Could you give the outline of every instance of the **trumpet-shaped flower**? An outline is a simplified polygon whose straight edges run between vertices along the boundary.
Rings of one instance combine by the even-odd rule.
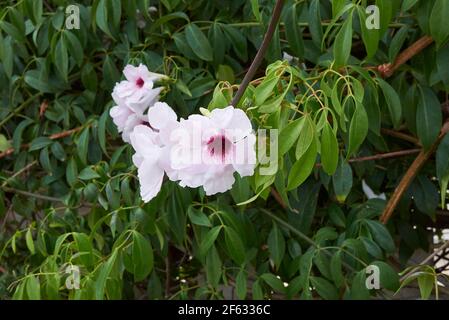
[[[127,65],[124,70],[124,74],[126,79],[115,85],[112,95],[113,99],[116,104],[110,111],[110,115],[117,127],[118,131],[122,133],[122,137],[125,142],[130,142],[130,134],[136,126],[145,122],[144,112],[158,101],[159,95],[163,87],[153,88],[153,82],[165,77],[165,76],[148,71],[147,67],[141,64],[137,68],[131,65]]]

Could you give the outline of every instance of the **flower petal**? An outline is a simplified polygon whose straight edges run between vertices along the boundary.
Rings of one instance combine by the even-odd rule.
[[[148,121],[152,127],[159,130],[165,127],[168,123],[177,121],[177,115],[173,110],[167,103],[161,102],[156,102],[153,107],[148,110]]]
[[[156,196],[160,191],[163,180],[164,174],[164,169],[160,168],[156,160],[145,159],[141,164],[141,165],[138,169],[138,175],[140,186],[140,193],[143,201],[148,202]]]

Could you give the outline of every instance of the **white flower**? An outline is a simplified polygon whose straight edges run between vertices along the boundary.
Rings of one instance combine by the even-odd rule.
[[[122,138],[124,142],[130,143],[130,134],[136,126],[144,123],[145,118],[143,115],[135,113],[134,111],[125,105],[121,105],[115,106],[110,110],[110,115],[112,118],[114,123],[117,127],[119,133],[122,133]]]
[[[230,106],[223,109],[214,109],[209,116],[192,115],[186,120],[181,120],[177,128],[171,127],[172,133],[170,139],[170,163],[169,167],[177,173],[177,177],[181,186],[196,187],[202,186],[208,195],[224,192],[232,188],[234,181],[234,172],[238,172],[242,177],[253,175],[256,161],[255,144],[256,138],[252,130],[251,122],[242,110]]]
[[[175,112],[165,103],[157,102],[148,112],[148,120],[149,126],[143,125],[136,126],[130,136],[130,141],[133,147],[136,152],[133,156],[133,161],[138,169],[138,175],[140,186],[140,190],[143,201],[148,202],[157,195],[160,191],[165,171],[169,177],[175,177],[171,169],[167,160],[167,148],[164,144],[164,136],[160,132],[165,129],[169,132],[169,127],[177,124]]]
[[[125,67],[123,72],[126,78],[126,79],[115,85],[112,96],[117,105],[127,104],[134,112],[142,114],[145,110],[156,102],[163,87],[154,88],[154,82],[167,76],[151,72],[148,69],[145,65],[140,64],[137,68],[129,64]]]
[[[158,101],[159,95],[163,87],[153,88],[153,81],[156,81],[166,76],[149,72],[146,66],[141,64],[137,67],[128,64],[123,71],[126,79],[115,85],[112,95],[113,99],[116,104],[110,111],[110,115],[117,127],[119,132],[122,133],[122,137],[125,142],[130,142],[130,134],[136,126],[144,123],[146,119],[144,112]]]

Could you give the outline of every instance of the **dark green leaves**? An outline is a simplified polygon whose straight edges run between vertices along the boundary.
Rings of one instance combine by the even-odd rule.
[[[213,61],[213,53],[212,48],[208,40],[201,30],[194,24],[189,24],[186,28],[186,36],[187,42],[191,48],[194,53],[201,59],[207,61]]]
[[[133,272],[135,281],[141,281],[145,279],[149,274],[153,268],[153,250],[150,242],[143,236],[134,230],[133,234],[132,251],[132,256]]]
[[[245,260],[245,250],[244,245],[241,239],[239,234],[233,229],[230,227],[225,227],[225,242],[228,249],[228,253],[237,264],[242,265]]]
[[[356,153],[356,152],[365,139],[368,132],[368,117],[364,107],[360,102],[356,102],[356,108],[353,115],[350,126],[349,133],[349,144],[347,156],[348,157]]]
[[[47,137],[40,137],[35,139],[31,142],[31,144],[29,150],[30,151],[38,150],[50,145],[53,141]]]
[[[346,198],[351,190],[353,181],[352,172],[351,166],[345,161],[342,158],[333,177],[333,185],[337,200],[340,202],[345,202]]]
[[[302,127],[304,124],[305,117],[301,117],[301,118],[295,120],[291,122],[280,132],[279,139],[279,155],[282,156],[291,149],[291,148],[297,140],[300,132],[301,132]]]
[[[281,231],[278,227],[276,223],[273,223],[273,226],[268,238],[268,247],[270,252],[270,256],[273,261],[277,269],[280,265],[284,256],[285,250],[285,241]]]
[[[423,145],[426,149],[430,148],[437,138],[439,134],[441,128],[442,122],[442,117],[441,106],[439,101],[437,97],[430,88],[424,87],[420,87],[420,98],[418,102],[417,110],[416,115],[416,119],[417,133]]]
[[[399,125],[401,120],[402,110],[401,102],[398,93],[394,90],[392,86],[382,79],[378,78],[377,80],[382,91],[384,95],[388,108],[390,115],[390,117],[394,127],[397,128]]]
[[[209,230],[206,234],[200,245],[199,250],[200,255],[203,256],[205,255],[214,243],[218,236],[222,228],[222,226],[215,226],[215,227]]]
[[[440,143],[437,150],[436,155],[436,172],[439,182],[441,190],[440,192],[441,202],[441,208],[445,208],[444,204],[445,204],[446,195],[447,189],[449,182],[449,136],[447,133]]]
[[[310,145],[306,151],[301,157],[301,158],[297,160],[291,169],[288,178],[288,182],[287,189],[290,190],[294,189],[301,185],[309,176],[312,172],[313,168],[314,168],[317,154],[317,143],[315,139],[313,139]]]
[[[285,31],[286,37],[291,49],[296,57],[303,57],[304,53],[304,45],[302,35],[302,31],[298,24],[298,15],[297,8],[298,6],[295,2],[286,12],[284,19]],[[301,9],[303,5],[299,5]]]
[[[334,132],[331,127],[328,123],[326,123],[321,134],[321,162],[323,169],[327,174],[332,175],[335,173],[338,163],[339,150],[338,147],[338,142]]]
[[[431,15],[429,20],[431,37],[432,36],[440,48],[449,37],[449,29],[447,25],[447,18],[449,15],[449,2],[445,0],[436,0],[432,10]]]
[[[334,48],[333,48],[335,63],[336,68],[346,65],[350,56],[351,52],[352,42],[352,31],[353,33],[352,24],[352,13],[346,19],[336,37],[334,43]]]

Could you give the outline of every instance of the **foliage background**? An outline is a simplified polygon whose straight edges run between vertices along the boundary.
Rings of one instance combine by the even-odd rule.
[[[167,182],[158,197],[145,206],[140,200],[131,146],[123,144],[108,114],[112,103],[110,94],[125,65],[143,63],[152,71],[171,75],[163,97],[182,118],[198,111],[200,107],[216,108],[228,105],[233,93],[259,48],[273,9],[274,1],[250,1],[118,0],[78,1],[81,19],[80,30],[65,29],[65,7],[73,2],[60,0],[0,0],[0,222],[0,299],[207,298],[295,298],[354,299],[379,295],[388,299],[400,287],[399,271],[403,270],[412,254],[419,248],[430,251],[431,235],[426,228],[438,220],[438,207],[447,194],[449,139],[440,143],[436,157],[428,160],[407,189],[387,225],[378,222],[387,201],[367,198],[362,189],[362,179],[378,194],[390,196],[419,151],[434,149],[443,121],[449,83],[449,49],[444,19],[449,13],[448,0],[359,1],[287,1],[264,63],[268,70],[261,69],[239,105],[248,112],[256,127],[280,129],[279,169],[269,175],[238,179],[231,193],[206,198],[201,190],[184,189]],[[435,40],[384,81],[376,67],[395,60],[402,51],[427,34]],[[423,298],[430,296],[438,273],[433,267],[421,267],[421,273],[405,279],[404,285],[418,277]],[[382,290],[368,292],[365,286],[365,266],[376,263],[380,269]],[[380,30],[366,30],[364,8],[373,2],[381,8]],[[65,267],[72,264],[81,267],[81,290],[67,290]],[[412,149],[399,157],[359,159],[365,156]],[[285,52],[295,57],[291,63],[277,62]],[[223,295],[230,286],[233,295]]]

